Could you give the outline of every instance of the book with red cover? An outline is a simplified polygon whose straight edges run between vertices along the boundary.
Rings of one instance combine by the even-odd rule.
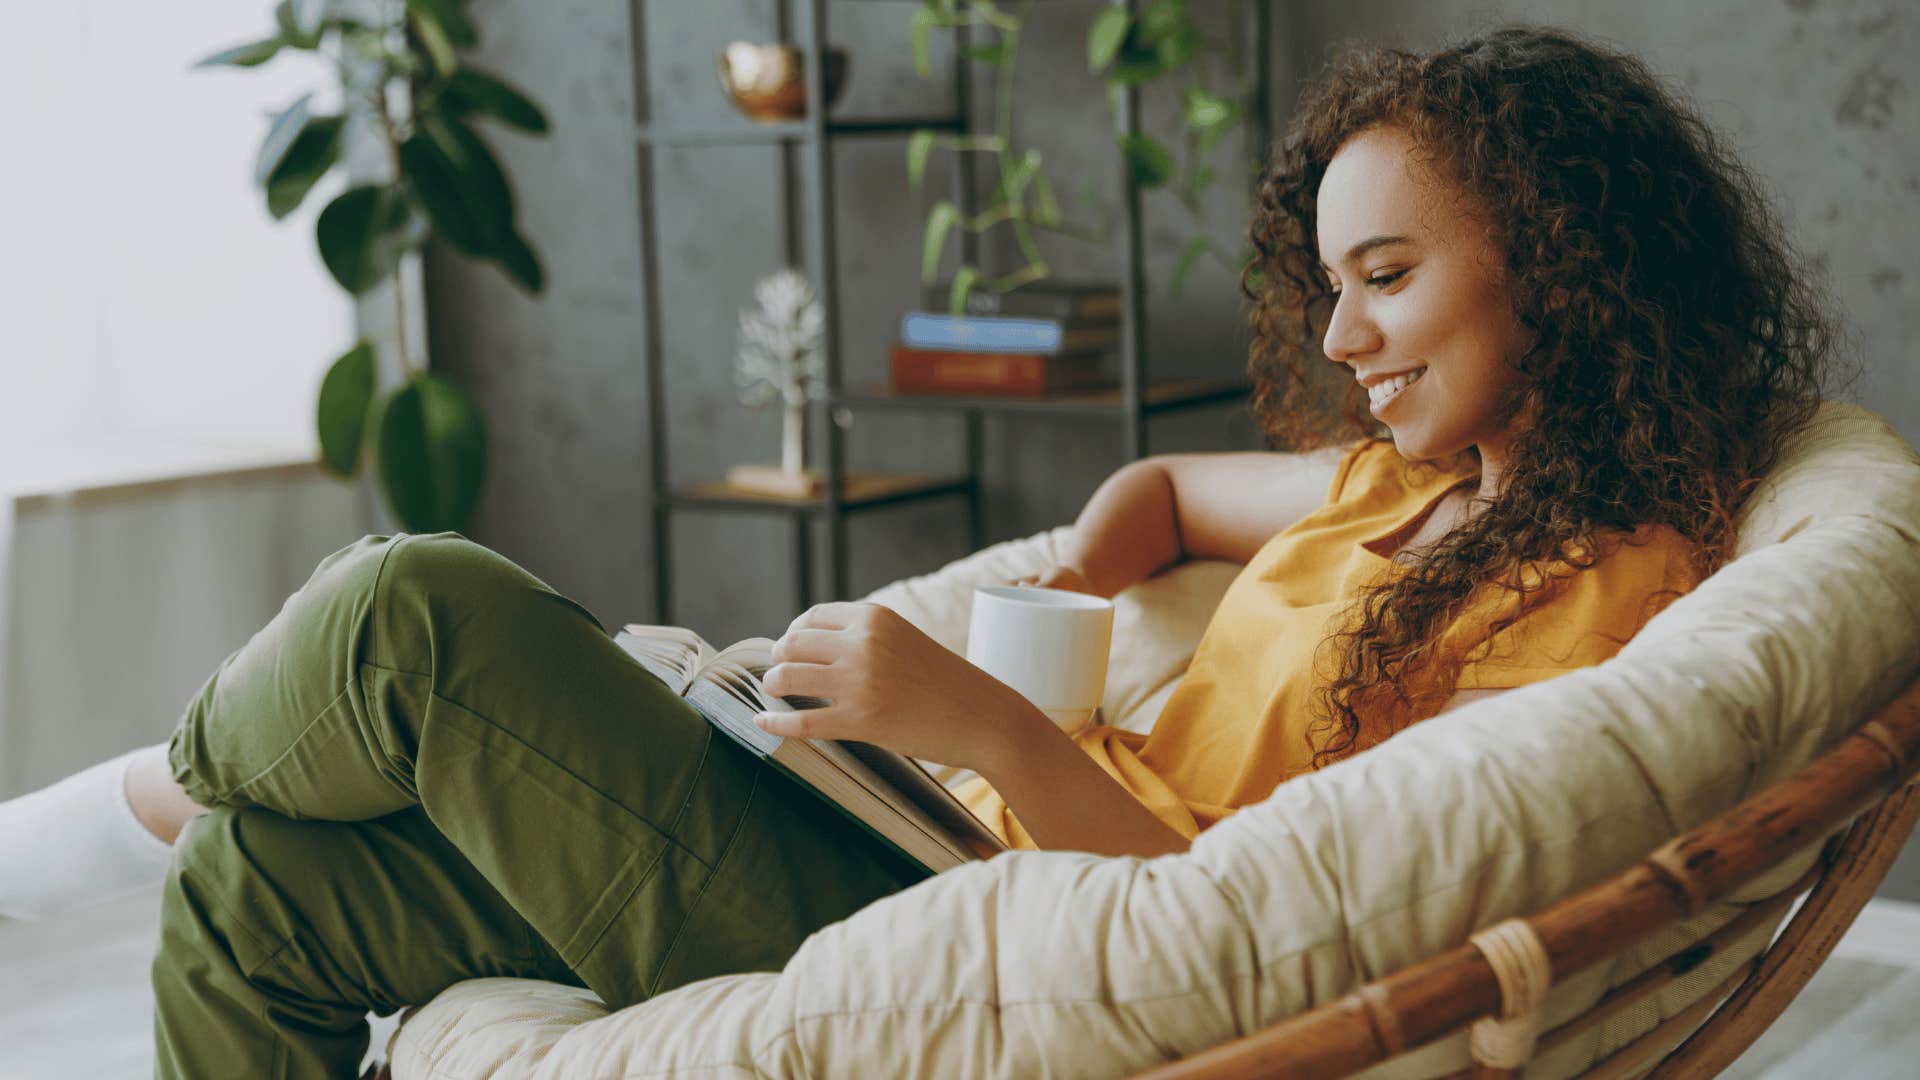
[[[919,349],[896,344],[891,353],[890,386],[895,393],[970,394],[983,396],[1038,397],[1057,392],[1098,389],[1112,385],[1102,353],[1086,352],[1054,355],[1015,353],[980,353]]]

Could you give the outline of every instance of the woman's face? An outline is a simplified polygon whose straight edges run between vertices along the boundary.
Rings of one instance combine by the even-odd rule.
[[[1320,185],[1317,203],[1317,241],[1336,302],[1323,342],[1327,357],[1348,366],[1369,393],[1372,414],[1388,426],[1400,454],[1415,461],[1444,458],[1475,446],[1481,450],[1483,480],[1490,483],[1499,469],[1510,424],[1506,402],[1519,377],[1513,365],[1521,336],[1508,304],[1502,253],[1491,239],[1485,218],[1460,188],[1419,161],[1410,137],[1400,128],[1374,128],[1355,136],[1336,152]]]

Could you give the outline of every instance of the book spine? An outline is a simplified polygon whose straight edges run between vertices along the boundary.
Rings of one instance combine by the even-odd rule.
[[[903,860],[926,871],[930,876],[950,867],[933,867],[914,856],[888,836],[848,808],[822,792],[769,752],[744,739],[728,725],[697,703],[689,700],[713,727],[744,749],[828,806],[866,833],[879,841]]]
[[[772,755],[765,755],[761,760],[828,806],[868,835],[874,838],[908,864],[918,867],[931,877],[946,869],[951,869],[952,865],[932,866],[911,854],[883,832],[845,806],[821,791]]]
[[[1096,385],[1104,382],[1099,357],[1090,355],[1053,356],[1030,354],[945,352],[916,349],[901,345],[893,350],[891,361],[891,388],[898,393],[969,393],[992,396],[1040,397],[1052,391]]]
[[[1066,328],[1056,320],[976,317],[971,316],[955,317],[913,311],[902,319],[902,342],[911,348],[937,350],[945,349],[981,352],[1051,353],[1060,351]]]

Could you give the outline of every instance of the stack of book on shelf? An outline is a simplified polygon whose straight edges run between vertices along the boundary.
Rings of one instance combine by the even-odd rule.
[[[963,315],[948,314],[948,284],[929,285],[923,300],[926,310],[909,313],[903,317],[901,340],[891,352],[890,385],[895,393],[935,393],[1037,398],[1053,393],[1105,389],[1115,384],[1107,359],[1120,340],[1121,295],[1116,285],[1042,281],[1002,294],[979,289],[968,294]]]

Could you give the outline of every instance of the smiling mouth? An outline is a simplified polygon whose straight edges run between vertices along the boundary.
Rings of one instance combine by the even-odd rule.
[[[1371,408],[1376,411],[1395,398],[1424,376],[1427,368],[1421,367],[1384,380],[1367,388]]]

